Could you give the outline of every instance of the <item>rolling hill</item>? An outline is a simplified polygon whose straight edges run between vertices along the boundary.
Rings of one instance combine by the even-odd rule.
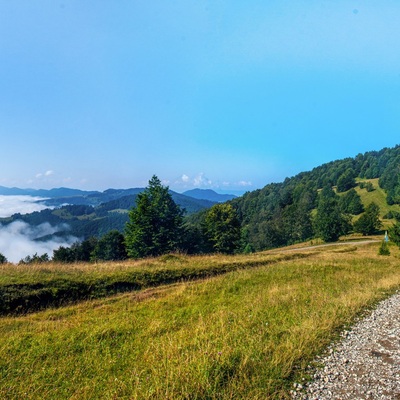
[[[238,197],[232,194],[220,194],[210,189],[193,189],[183,192],[184,195],[199,199],[207,200],[220,203],[221,202],[225,202],[233,199]]]
[[[136,188],[119,190],[111,189],[101,192],[83,192],[79,194],[74,189],[68,189],[72,196],[63,196],[68,192],[64,190],[57,192],[64,195],[40,201],[46,205],[53,208],[27,214],[15,214],[7,218],[0,218],[0,224],[7,225],[19,219],[35,227],[47,222],[53,226],[58,226],[58,231],[52,237],[60,237],[75,236],[83,240],[92,236],[100,237],[115,229],[122,232],[128,219],[128,210],[135,206],[136,197],[143,189]],[[171,191],[170,192],[175,202],[183,208],[187,216],[210,207],[216,203],[206,200],[200,200]],[[42,239],[49,240],[49,236],[45,235]],[[54,189],[48,192],[55,194]],[[39,196],[35,192],[30,195]],[[39,191],[43,196],[45,192]]]
[[[342,196],[354,188],[360,196],[362,203],[366,206],[373,201],[380,207],[380,215],[385,227],[392,224],[390,220],[400,209],[400,145],[390,148],[385,148],[379,151],[372,151],[349,158],[333,161],[315,168],[311,171],[300,173],[293,177],[287,178],[281,183],[271,183],[261,189],[247,193],[231,202],[237,211],[248,242],[254,250],[262,250],[291,244],[315,237],[316,233],[313,223],[313,217],[318,204],[319,195],[323,188],[333,188],[338,195]],[[370,188],[361,183],[371,182]],[[357,216],[351,215],[352,219],[357,220]]]

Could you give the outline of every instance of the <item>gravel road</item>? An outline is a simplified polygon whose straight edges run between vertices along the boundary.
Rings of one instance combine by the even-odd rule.
[[[368,316],[354,325],[351,330],[342,333],[342,339],[330,348],[327,355],[316,360],[324,367],[314,373],[314,380],[307,385],[295,384],[292,393],[292,399],[343,399],[400,399],[400,292],[379,304]]]

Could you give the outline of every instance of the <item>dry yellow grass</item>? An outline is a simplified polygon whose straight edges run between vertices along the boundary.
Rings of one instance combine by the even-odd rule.
[[[351,323],[362,311],[400,287],[399,250],[393,246],[389,257],[377,256],[379,243],[367,245],[354,245],[316,251],[308,258],[289,260],[250,269],[243,269],[202,281],[185,283],[92,301],[56,310],[50,310],[22,317],[2,318],[0,330],[0,397],[10,399],[113,399],[250,399],[285,398],[294,381],[305,375],[305,368],[336,336],[340,328]]]

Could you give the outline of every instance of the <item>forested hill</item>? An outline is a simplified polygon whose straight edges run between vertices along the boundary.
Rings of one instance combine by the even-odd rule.
[[[124,231],[125,225],[129,218],[128,211],[135,206],[137,195],[145,189],[122,189],[120,190],[110,189],[104,192],[84,193],[75,193],[70,197],[59,197],[51,199],[47,199],[45,203],[50,206],[55,206],[55,209],[47,209],[37,212],[22,215],[18,213],[8,218],[0,218],[0,224],[7,225],[18,220],[23,221],[33,226],[37,226],[46,222],[58,227],[58,232],[53,236],[70,236],[70,235],[84,239],[91,237],[100,237],[112,230]],[[209,208],[216,203],[206,200],[201,200],[170,191],[171,196],[177,204],[185,210],[185,216],[198,212],[203,209]],[[42,240],[47,240],[50,238],[46,236]],[[108,200],[109,200],[98,204],[102,200]]]
[[[322,165],[308,172],[303,172],[280,183],[272,183],[267,185],[262,189],[246,193],[241,197],[230,201],[238,213],[245,235],[244,240],[250,244],[255,250],[259,250],[276,247],[308,239],[316,236],[315,225],[313,221],[320,197],[318,193],[325,187],[334,188],[342,214],[348,215],[351,221],[355,221],[368,204],[362,204],[362,209],[351,209],[352,198],[361,195],[361,199],[368,199],[365,194],[378,188],[385,196],[384,203],[391,209],[397,210],[400,203],[400,145],[393,148],[385,148],[379,151],[372,151],[357,155],[356,157],[333,161]],[[362,201],[368,203],[369,199]]]

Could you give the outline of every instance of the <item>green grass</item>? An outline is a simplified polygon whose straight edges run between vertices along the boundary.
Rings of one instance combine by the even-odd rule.
[[[360,196],[364,207],[366,207],[373,202],[379,206],[380,210],[380,216],[381,218],[390,211],[395,211],[400,212],[400,205],[396,204],[397,205],[388,205],[386,201],[386,192],[379,187],[379,178],[375,179],[358,179],[357,182],[371,182],[373,185],[375,190],[369,192],[365,189],[360,189],[358,185],[355,189]]]
[[[12,264],[0,265],[0,315],[5,315],[13,313],[25,313],[50,307],[59,306],[78,301],[103,297],[118,293],[186,280],[193,280],[210,277],[243,268],[251,268],[256,266],[274,263],[284,259],[304,257],[308,255],[299,254],[275,255],[260,253],[256,255],[220,256],[202,256],[168,255],[153,259],[115,263],[88,264],[80,263],[72,265],[51,263],[45,264],[11,265]]]
[[[84,302],[76,305],[22,316],[0,318],[0,398],[11,399],[248,399],[288,398],[293,382],[306,376],[306,367],[337,335],[340,328],[351,323],[362,311],[400,287],[399,250],[392,246],[390,257],[377,256],[379,242],[368,246],[354,244],[349,251],[340,252],[344,247],[328,248],[324,251],[310,251],[310,257],[240,269],[218,276],[195,282],[186,282]],[[261,259],[269,254],[257,254],[253,259]]]

